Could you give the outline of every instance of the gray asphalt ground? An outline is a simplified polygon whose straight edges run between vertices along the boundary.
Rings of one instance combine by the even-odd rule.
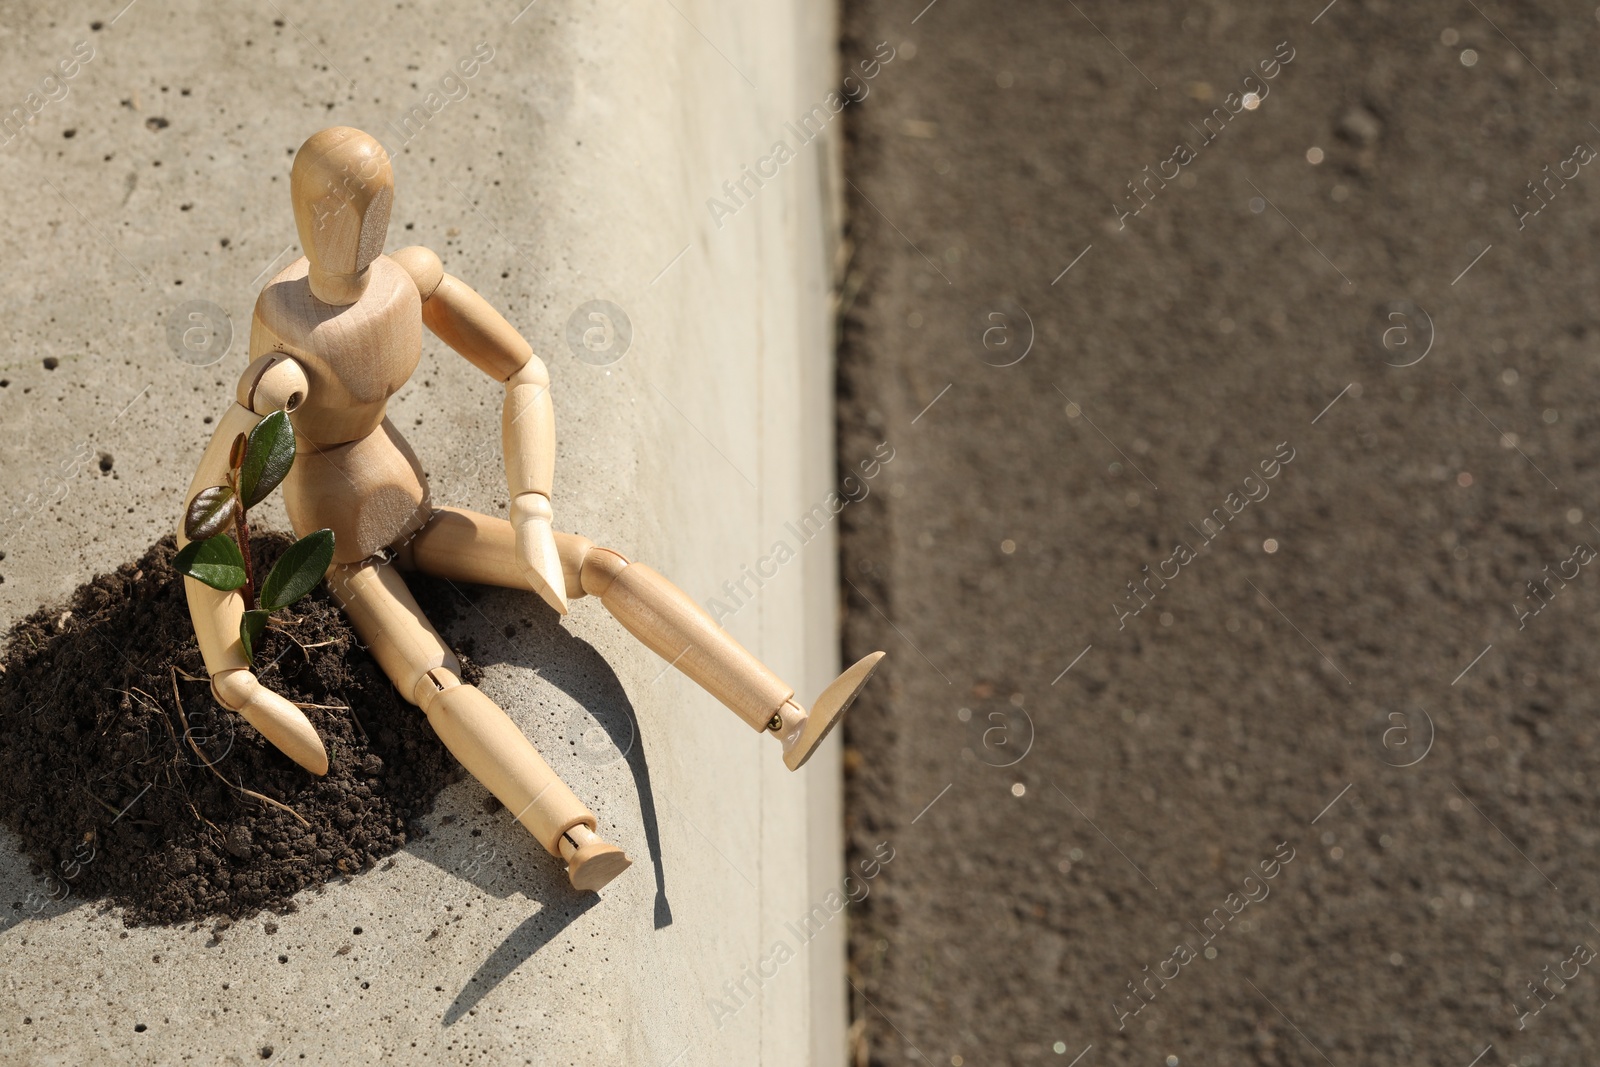
[[[1579,3],[1119,3],[847,2],[843,64],[890,43],[897,53],[848,117],[851,237],[840,370],[842,475],[886,442],[893,455],[843,514],[847,659],[881,646],[891,658],[849,720],[846,761],[853,863],[888,841],[895,855],[850,914],[855,1062],[949,1064],[1560,1065],[1600,1062],[1596,823],[1594,641],[1600,616],[1596,379],[1597,94],[1596,9]]]

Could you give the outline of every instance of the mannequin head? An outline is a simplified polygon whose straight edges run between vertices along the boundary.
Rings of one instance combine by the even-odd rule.
[[[359,298],[367,283],[367,269],[383,249],[393,198],[393,179],[389,158],[381,144],[367,133],[348,127],[331,127],[309,137],[295,156],[291,176],[291,193],[298,236],[309,263],[309,280],[313,295],[327,304],[350,304]]]

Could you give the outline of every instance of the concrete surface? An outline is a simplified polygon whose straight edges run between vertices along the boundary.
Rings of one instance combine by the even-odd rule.
[[[394,155],[398,197],[388,248],[426,243],[524,332],[552,368],[559,434],[556,523],[656,565],[704,604],[767,551],[781,528],[827,495],[832,477],[830,284],[837,210],[835,133],[801,146],[738,212],[718,218],[705,202],[788,135],[783,124],[825,98],[834,74],[834,14],[821,5],[465,3],[338,8],[296,1],[243,7],[145,0],[71,18],[44,3],[8,4],[0,20],[0,112],[21,108],[27,127],[0,133],[0,180],[9,192],[0,367],[0,623],[8,623],[134,555],[171,528],[193,465],[243,366],[250,310],[261,281],[298,254],[286,188],[292,151],[316,128],[349,123],[380,136]],[[490,695],[499,698],[637,864],[598,898],[572,893],[556,863],[469,781],[442,796],[428,834],[378,870],[300,897],[298,914],[240,922],[213,943],[208,929],[124,928],[116,915],[71,898],[36,915],[19,905],[42,888],[8,838],[0,840],[0,1055],[6,1062],[422,1062],[698,1064],[836,1062],[844,1043],[843,919],[802,940],[790,925],[825,901],[841,877],[837,741],[797,776],[784,771],[777,749],[636,644],[590,599],[558,628],[534,595],[492,591],[457,638],[475,638]],[[437,501],[498,511],[506,502],[498,439],[499,388],[430,338],[419,374],[390,408],[426,465]],[[725,624],[810,699],[837,670],[836,574],[831,530],[811,542]],[[595,299],[623,309],[632,339],[620,360],[567,342],[569,317]],[[186,349],[168,336],[190,300],[216,305],[231,323],[231,347],[208,338],[204,308]],[[513,640],[502,631],[527,618],[537,624]]]

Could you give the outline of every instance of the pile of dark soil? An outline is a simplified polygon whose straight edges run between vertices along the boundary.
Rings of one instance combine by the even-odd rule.
[[[318,779],[286,758],[239,716],[219,707],[209,693],[169,535],[138,560],[80,586],[66,606],[39,610],[8,633],[0,658],[0,818],[20,837],[44,884],[39,898],[105,898],[122,907],[127,925],[180,922],[206,916],[244,917],[265,908],[288,912],[298,890],[360,871],[403,846],[442,788],[462,774],[419,710],[405,703],[358,640],[341,611],[321,588],[278,615],[256,657],[262,683],[302,706],[330,753],[330,772]],[[432,620],[441,625],[454,618],[451,590],[415,575],[411,587]],[[289,542],[281,534],[256,537],[256,573],[263,574]],[[469,682],[481,672],[463,661]]]

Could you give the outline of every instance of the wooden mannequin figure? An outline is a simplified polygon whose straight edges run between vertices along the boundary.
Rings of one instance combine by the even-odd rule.
[[[554,418],[546,367],[519,333],[475,291],[444,271],[436,254],[420,246],[382,255],[394,192],[390,160],[374,137],[337,126],[312,135],[295,156],[290,184],[295,220],[304,255],[266,284],[254,309],[247,368],[237,384],[236,402],[221,419],[185,498],[224,479],[232,440],[274,410],[288,410],[299,454],[283,486],[286,511],[297,536],[325,527],[335,532],[336,553],[325,580],[355,629],[404,698],[421,709],[447,748],[550,852],[567,862],[570,881],[579,890],[598,890],[630,864],[624,852],[595,833],[596,818],[557,776],[501,708],[459,677],[459,662],[418,608],[397,567],[464,581],[534,590],[561,615],[571,599],[594,594],[625,628],[758,730],[775,734],[791,771],[805,762],[856,697],[884,653],[867,656],[834,681],[808,710],[795,703],[794,691],[726,633],[684,593],[648,566],[552,528]],[[511,501],[509,520],[430,504],[428,487],[415,455],[385,414],[387,399],[405,385],[420,361],[423,326],[505,387],[501,437]],[[325,774],[329,763],[320,739],[301,710],[257,682],[238,637],[244,597],[184,578],[194,628],[218,703],[241,714],[280,750],[312,773]],[[180,519],[177,544],[188,542]]]

